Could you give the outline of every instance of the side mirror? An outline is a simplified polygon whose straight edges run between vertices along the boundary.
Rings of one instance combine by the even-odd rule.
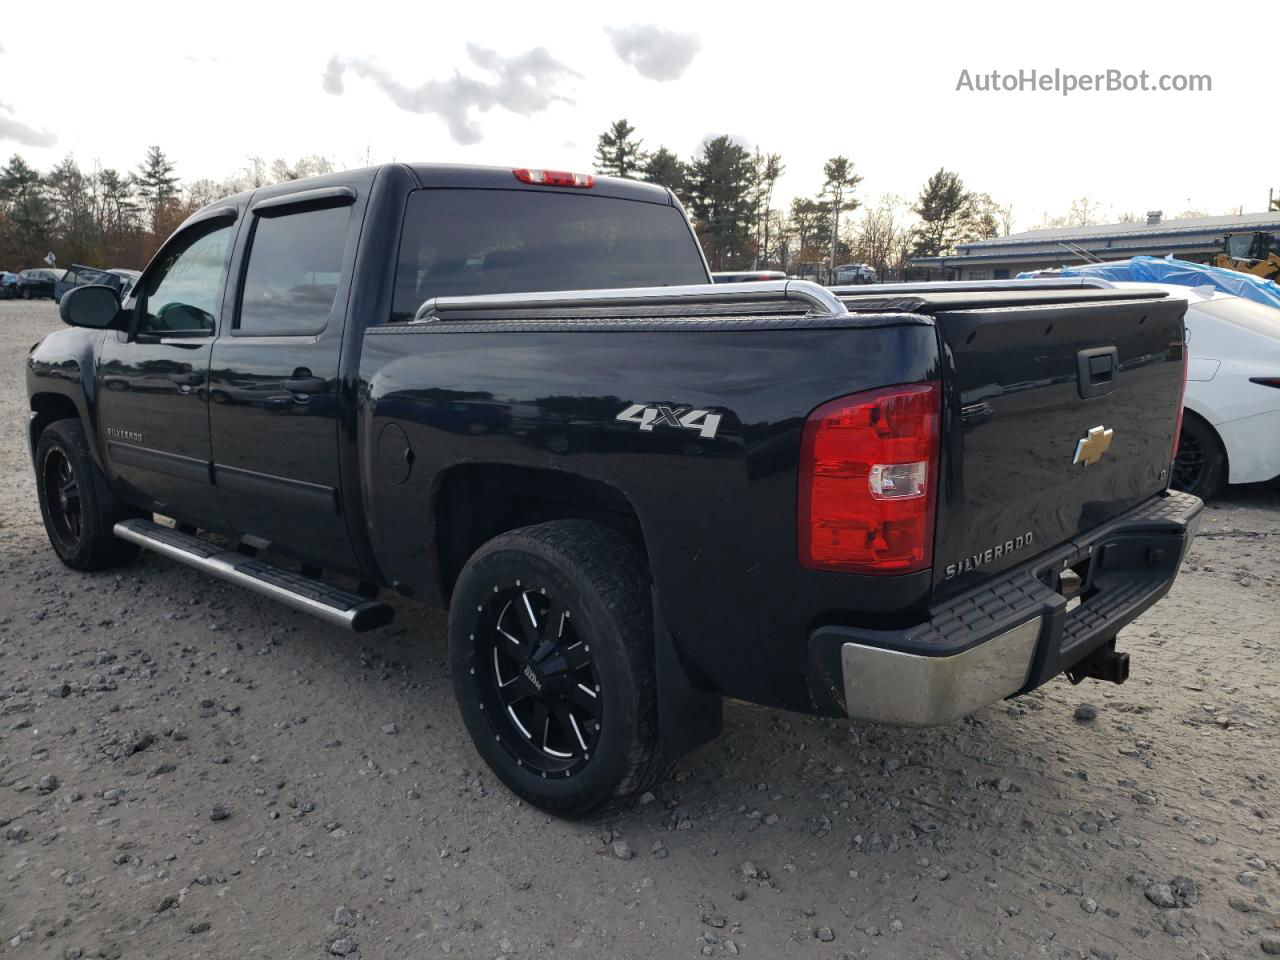
[[[64,323],[72,326],[96,329],[105,329],[111,327],[120,313],[120,301],[117,291],[110,286],[95,284],[76,287],[64,294],[59,303],[60,316]]]

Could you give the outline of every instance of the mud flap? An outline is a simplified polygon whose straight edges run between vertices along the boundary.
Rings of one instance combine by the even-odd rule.
[[[653,616],[660,746],[663,761],[669,764],[718,736],[722,728],[722,699],[719,694],[699,689],[693,685],[681,661],[655,591],[651,589]]]

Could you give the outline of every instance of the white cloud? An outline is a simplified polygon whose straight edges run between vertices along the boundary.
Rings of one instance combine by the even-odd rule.
[[[427,80],[415,86],[406,86],[372,58],[332,56],[323,75],[323,89],[337,96],[344,92],[344,74],[348,70],[372,82],[401,109],[420,114],[434,114],[444,120],[454,141],[463,145],[481,142],[483,135],[474,118],[474,111],[485,112],[496,106],[517,114],[528,116],[544,111],[557,101],[573,102],[555,89],[565,81],[578,76],[576,72],[554,58],[541,46],[511,57],[503,57],[495,51],[469,43],[466,49],[475,66],[492,75],[490,79],[479,79],[457,72],[448,80]]]
[[[679,79],[687,70],[701,47],[701,40],[694,34],[678,33],[649,24],[624,27],[604,27],[617,55],[645,78],[662,82]]]
[[[12,108],[6,104],[0,103],[0,141],[13,141],[29,147],[52,147],[57,141],[56,135],[47,129],[38,129],[24,123],[12,117]]]

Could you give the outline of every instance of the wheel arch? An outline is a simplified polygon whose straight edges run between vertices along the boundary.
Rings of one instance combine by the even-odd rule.
[[[468,463],[452,466],[441,473],[434,487],[430,511],[440,596],[447,601],[463,565],[480,546],[497,535],[524,526],[559,519],[590,519],[617,530],[640,550],[648,565],[648,553],[639,514],[631,498],[616,486],[581,475],[552,469],[504,464]]]
[[[32,395],[30,399],[29,442],[29,451],[33,457],[41,434],[51,423],[64,419],[77,419],[83,421],[81,411],[70,397],[64,394],[49,392],[41,392]],[[94,446],[90,441],[90,451]]]
[[[1188,418],[1193,418],[1201,423],[1217,441],[1222,449],[1226,465],[1229,469],[1231,458],[1231,453],[1220,432],[1211,420],[1188,405],[1184,410],[1184,421]]]
[[[655,634],[654,645],[660,736],[664,758],[669,763],[715,737],[722,726],[722,701],[689,660],[663,612],[660,591],[646,543],[643,523],[631,497],[614,485],[576,474],[550,469],[497,464],[459,464],[443,472],[438,479],[431,508],[440,595],[446,603],[465,563],[485,541],[512,529],[555,519],[587,519],[614,528],[638,549],[649,577]]]

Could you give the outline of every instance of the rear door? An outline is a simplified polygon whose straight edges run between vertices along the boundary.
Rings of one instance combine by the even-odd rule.
[[[350,279],[365,198],[356,186],[339,185],[302,191],[277,188],[255,196],[246,228],[249,236],[234,271],[240,280],[233,313],[213,349],[210,374],[210,427],[217,488],[222,505],[234,530],[257,546],[269,545],[310,563],[351,572],[354,564],[346,520],[339,508],[338,440],[340,397],[339,366]]]
[[[1134,295],[1122,292],[1045,293],[1050,304],[933,309],[950,363],[948,418],[935,546],[935,588],[945,592],[975,584],[1118,516],[1167,487],[1182,386],[1185,301],[1176,299],[1115,299]]]

